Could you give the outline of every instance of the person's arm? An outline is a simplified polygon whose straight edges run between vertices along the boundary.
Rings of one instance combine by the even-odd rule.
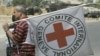
[[[14,37],[12,33],[11,31],[10,33],[9,29],[7,32],[6,30],[6,33],[8,36],[13,42],[13,43],[17,44],[17,42],[12,38]]]
[[[3,27],[4,29],[8,35],[8,37],[16,44],[24,42],[23,41],[26,37],[27,33],[28,25],[26,21],[23,21],[19,22],[16,26],[16,27],[13,32],[11,32],[8,30],[6,29],[8,29],[8,25],[6,23]]]
[[[12,32],[9,31],[9,27],[8,23],[5,23],[3,26],[3,28],[6,33],[11,40],[15,43],[16,43],[18,42],[14,41]]]

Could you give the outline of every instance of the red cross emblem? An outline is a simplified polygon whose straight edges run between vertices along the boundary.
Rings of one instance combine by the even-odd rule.
[[[67,42],[65,38],[66,38],[66,36],[74,35],[74,31],[73,28],[67,29],[68,30],[63,30],[63,28],[62,23],[55,23],[57,24],[53,24],[53,25],[55,32],[54,32],[47,34],[46,33],[47,42],[50,42],[54,40],[57,40],[59,48],[66,46],[67,46]]]

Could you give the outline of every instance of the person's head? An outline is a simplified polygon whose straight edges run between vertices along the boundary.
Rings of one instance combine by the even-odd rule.
[[[28,16],[29,15],[34,15],[34,8],[32,7],[28,7],[29,8],[26,8]]]
[[[27,15],[27,12],[25,7],[21,5],[17,5],[19,6],[15,6],[13,15],[17,18],[18,18],[19,20],[22,15]]]
[[[37,14],[41,14],[41,9],[38,7],[34,7],[34,14],[37,13]]]

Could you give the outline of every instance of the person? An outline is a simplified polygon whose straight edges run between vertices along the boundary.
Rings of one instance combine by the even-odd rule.
[[[34,13],[34,9],[32,7],[27,7],[29,8],[26,8],[28,16],[29,15],[33,15]]]
[[[13,15],[15,15],[15,17],[19,20],[21,21],[18,21],[18,22],[13,32],[10,32],[8,29],[9,25],[6,23],[3,25],[4,31],[8,34],[9,38],[13,41],[14,45],[13,46],[13,50],[12,48],[13,52],[12,51],[11,56],[35,56],[35,45],[31,45],[31,44],[24,43],[27,36],[28,28],[28,24],[26,20],[22,20],[22,19],[26,19],[27,17],[27,15],[26,10],[24,6],[15,6]]]
[[[40,8],[36,6],[37,7],[32,8],[34,9],[34,14],[32,15],[36,16],[41,14],[42,12]]]
[[[6,52],[7,56],[11,56],[11,54],[13,43],[10,39],[6,33],[7,38],[6,45],[7,43]],[[9,26],[9,31],[11,31],[11,33],[14,29],[17,23],[14,23]],[[17,20],[13,14],[12,17],[12,22],[16,21]]]
[[[47,12],[46,8],[41,8],[42,14],[48,13]]]

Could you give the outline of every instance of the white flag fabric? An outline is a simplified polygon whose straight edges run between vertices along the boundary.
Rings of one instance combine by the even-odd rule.
[[[39,15],[41,16],[34,17],[27,19],[29,25],[28,34],[26,41],[26,43],[27,43],[31,44],[36,45],[36,56],[91,56],[89,55],[93,54],[93,52],[90,45],[89,40],[88,42],[89,38],[88,40],[85,24],[85,21],[83,11],[83,7],[81,6],[77,6],[73,7],[67,8],[60,10],[48,13],[44,15]]]

